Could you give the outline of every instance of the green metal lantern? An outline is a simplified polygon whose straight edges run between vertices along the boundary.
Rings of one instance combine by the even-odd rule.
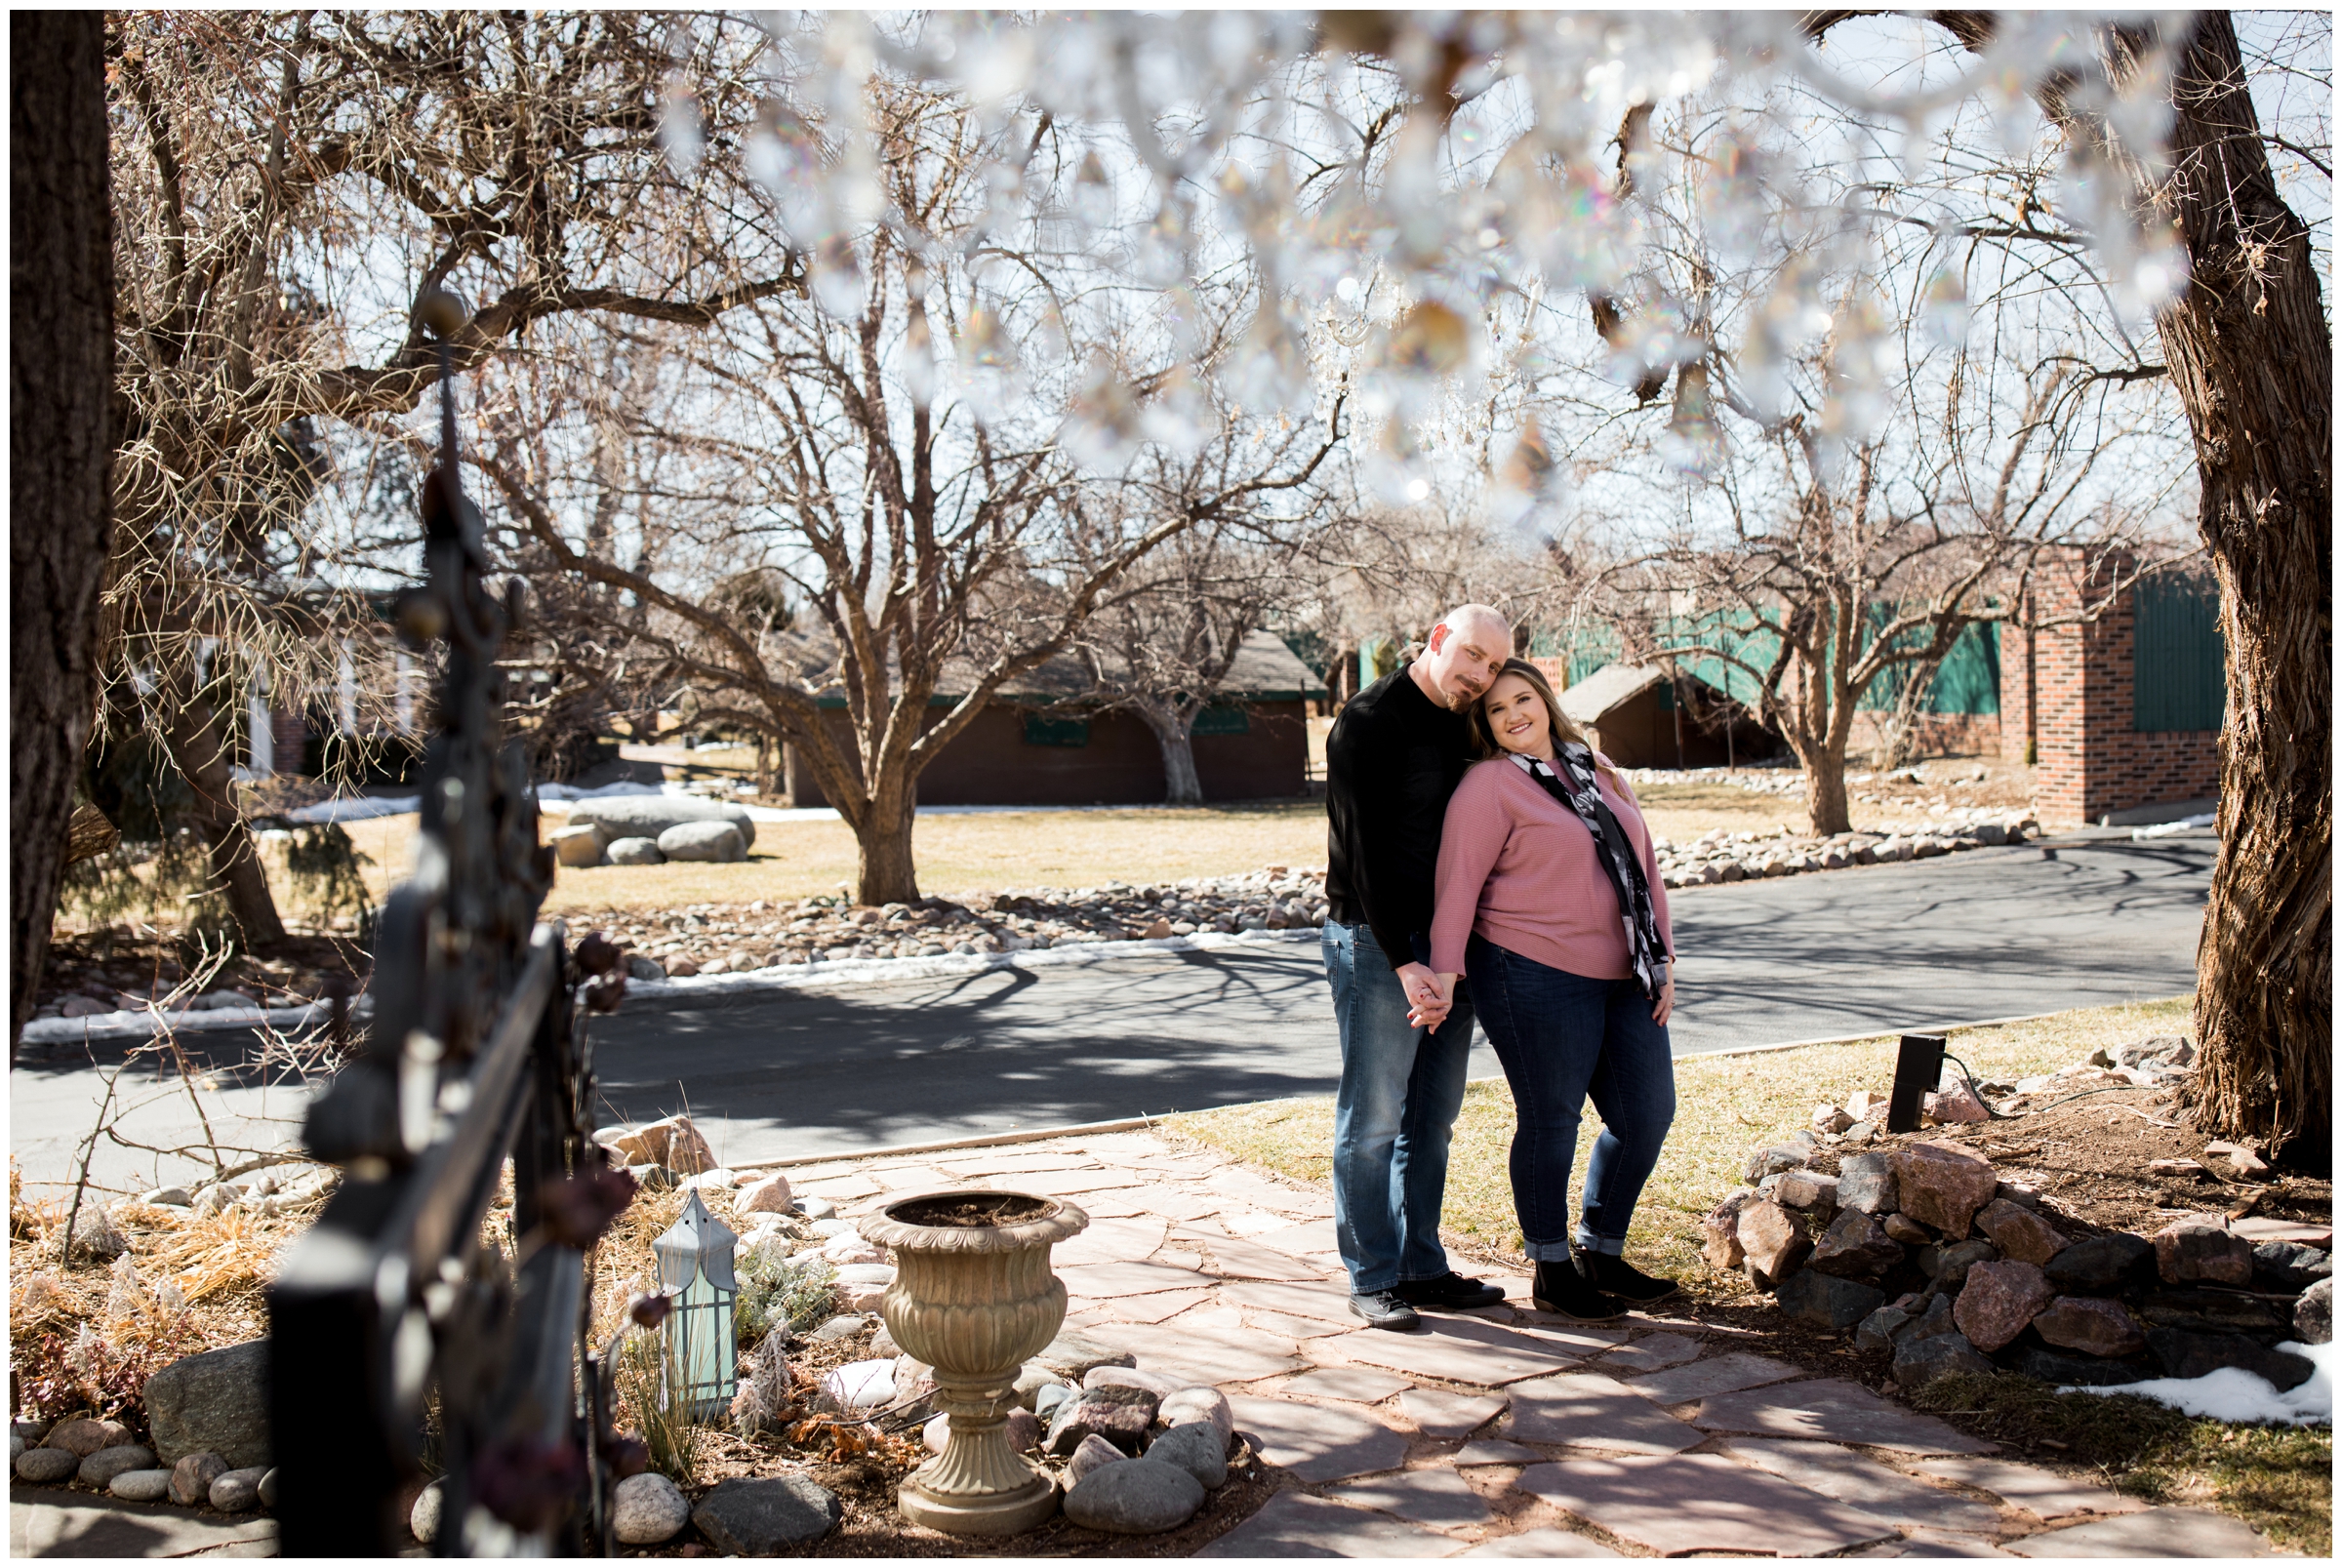
[[[712,1420],[728,1409],[735,1393],[738,1353],[734,1309],[737,1288],[734,1269],[737,1235],[707,1209],[697,1189],[691,1191],[676,1223],[653,1243],[661,1288],[674,1304],[663,1327],[665,1351],[663,1379],[668,1408],[682,1407],[697,1421]]]

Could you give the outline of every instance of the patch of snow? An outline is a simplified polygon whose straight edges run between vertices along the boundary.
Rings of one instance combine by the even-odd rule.
[[[2276,1348],[2309,1359],[2317,1369],[2307,1381],[2289,1390],[2280,1391],[2266,1378],[2240,1368],[2222,1368],[2193,1379],[2163,1379],[2108,1387],[2061,1387],[2060,1393],[2133,1394],[2159,1402],[2189,1415],[2234,1423],[2331,1427],[2335,1372],[2342,1367],[2342,1354],[2334,1344],[2309,1346],[2287,1341]]]
[[[410,796],[375,796],[342,797],[288,811],[283,815],[291,822],[307,824],[358,821],[418,812],[420,808],[420,795]]]
[[[2142,841],[2215,825],[2215,814],[2205,813],[2191,816],[2169,823],[2134,828],[2131,834],[2132,841]]]

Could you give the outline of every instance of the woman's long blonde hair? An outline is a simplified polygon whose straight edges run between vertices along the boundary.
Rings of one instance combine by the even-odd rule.
[[[1618,771],[1563,714],[1555,693],[1544,672],[1536,664],[1517,657],[1507,660],[1490,683],[1489,691],[1503,677],[1515,674],[1525,680],[1546,707],[1556,751],[1563,743],[1582,744],[1594,751],[1597,768],[1619,781]],[[1474,757],[1482,759],[1508,754],[1496,740],[1485,709],[1485,693],[1470,708],[1470,728]]]

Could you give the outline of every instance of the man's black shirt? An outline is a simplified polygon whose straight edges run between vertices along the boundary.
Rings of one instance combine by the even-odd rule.
[[[1366,924],[1393,967],[1415,960],[1414,936],[1429,933],[1432,922],[1436,860],[1447,803],[1470,761],[1469,719],[1428,699],[1404,666],[1362,691],[1344,707],[1329,736],[1327,748],[1329,854],[1326,887],[1332,918],[1345,925]]]

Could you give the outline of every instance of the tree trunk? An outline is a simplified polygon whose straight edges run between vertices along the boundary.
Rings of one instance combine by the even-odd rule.
[[[1176,709],[1146,704],[1137,709],[1157,741],[1165,776],[1165,804],[1176,806],[1202,805],[1202,794],[1194,761],[1191,727],[1191,716],[1183,717]]]
[[[233,796],[232,765],[227,734],[216,707],[196,684],[191,672],[182,669],[174,675],[165,739],[174,763],[187,783],[195,802],[195,814],[210,850],[214,888],[224,895],[247,950],[262,950],[282,942],[286,935],[254,839]]]
[[[110,544],[108,462],[112,441],[112,246],[102,13],[96,11],[19,11],[10,16],[12,72],[11,791],[11,1060],[44,970],[62,865],[71,792],[94,717],[99,592]]]
[[[1815,836],[1826,837],[1850,829],[1850,819],[1846,792],[1843,745],[1834,749],[1826,741],[1801,751],[1799,758],[1807,789],[1810,826]]]
[[[2230,16],[2216,11],[2200,16],[2174,80],[2173,191],[2192,274],[2186,293],[2158,317],[2165,360],[2191,422],[2201,472],[2200,527],[2221,584],[2228,683],[2218,821],[2220,844],[2200,947],[2196,1023],[2202,1060],[2188,1091],[2201,1129],[2328,1159],[2331,1122],[2331,345],[2305,226],[2281,199],[2265,155]]]
[[[914,801],[903,797],[890,806],[873,799],[868,817],[858,830],[857,905],[876,906],[891,903],[914,903],[919,899],[912,843],[916,815]]]

